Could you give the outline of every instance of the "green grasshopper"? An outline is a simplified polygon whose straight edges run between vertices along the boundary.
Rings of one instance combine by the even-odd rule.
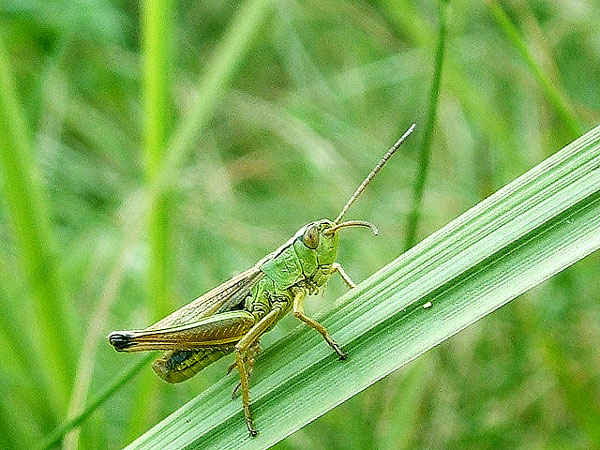
[[[351,289],[355,284],[335,260],[338,246],[338,230],[350,227],[368,227],[377,235],[377,228],[369,222],[357,220],[340,222],[347,210],[414,129],[414,123],[382,158],[353,194],[335,220],[322,219],[303,226],[289,241],[244,272],[234,277],[144,330],[111,332],[107,339],[119,352],[131,352],[161,350],[167,352],[153,363],[153,369],[165,382],[176,383],[189,379],[205,367],[226,355],[235,352],[235,361],[229,368],[228,373],[236,367],[241,380],[232,393],[234,398],[240,388],[246,423],[251,436],[257,435],[250,408],[249,378],[255,363],[254,356],[261,350],[259,339],[292,309],[294,316],[319,332],[343,361],[347,356],[322,325],[304,314],[304,300],[307,295],[316,294],[334,273],[338,273]]]

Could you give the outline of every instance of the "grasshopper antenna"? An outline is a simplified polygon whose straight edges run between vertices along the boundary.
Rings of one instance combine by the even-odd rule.
[[[338,224],[347,211],[368,185],[385,164],[403,143],[410,134],[414,131],[416,124],[413,123],[403,135],[398,140],[382,158],[356,190],[341,211],[337,218],[335,219],[334,224]]]

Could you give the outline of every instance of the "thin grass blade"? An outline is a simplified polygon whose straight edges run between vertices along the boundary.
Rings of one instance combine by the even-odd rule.
[[[74,345],[72,325],[65,307],[65,291],[60,281],[56,248],[56,241],[50,222],[42,178],[35,160],[31,135],[17,93],[3,41],[0,35],[0,173],[3,183],[3,194],[10,216],[24,274],[32,291],[23,295],[32,295],[35,315],[33,322],[41,342],[41,348],[45,349],[43,372],[50,381],[48,385],[49,400],[58,412],[62,410],[69,395],[74,363],[72,357]]]

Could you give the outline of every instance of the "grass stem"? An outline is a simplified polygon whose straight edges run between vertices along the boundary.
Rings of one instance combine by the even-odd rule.
[[[448,2],[444,0],[439,0],[438,4],[439,18],[439,32],[434,64],[434,75],[431,83],[427,115],[424,131],[419,153],[419,159],[418,172],[413,189],[413,194],[410,212],[408,217],[405,241],[405,250],[409,249],[416,243],[418,226],[421,216],[422,200],[426,181],[429,169],[431,150],[431,144],[436,117],[439,99],[442,74],[447,35],[447,30],[446,17]]]
[[[486,0],[487,3],[493,15],[504,34],[522,56],[533,75],[540,85],[545,95],[573,139],[579,136],[583,133],[583,129],[577,119],[571,111],[567,101],[559,91],[553,82],[547,77],[539,63],[535,59],[522,36],[502,7],[496,0]]]

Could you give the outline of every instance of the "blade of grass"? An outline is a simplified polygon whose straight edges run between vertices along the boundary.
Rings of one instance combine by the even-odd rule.
[[[169,111],[169,75],[171,63],[170,43],[173,27],[173,3],[169,0],[146,0],[143,4],[142,12],[143,46],[143,93],[145,105],[145,118],[144,141],[147,185],[152,192],[159,181],[167,153],[167,136],[171,123]],[[150,198],[147,211],[149,254],[149,263],[147,275],[148,294],[152,319],[156,321],[174,309],[169,293],[169,275],[172,271],[169,250],[169,219],[170,214],[168,190],[163,190]],[[160,408],[159,381],[150,372],[140,377],[132,411],[138,411],[129,423],[127,434],[131,439],[138,435],[156,420],[156,415]]]
[[[47,390],[50,402],[57,411],[63,410],[69,395],[73,369],[73,337],[72,324],[65,308],[65,293],[61,285],[57,267],[57,258],[55,250],[55,239],[51,227],[45,199],[42,179],[34,159],[31,137],[22,109],[19,103],[4,44],[0,35],[0,169],[3,180],[4,196],[11,218],[16,241],[19,248],[22,267],[31,289],[33,300],[36,326],[39,330],[41,346],[44,350],[43,370],[51,381]]]
[[[3,372],[0,376],[0,383],[3,394],[3,404],[10,405],[10,407],[0,408],[0,432],[2,432],[2,440],[9,440],[16,443],[13,445],[4,445],[0,442],[1,448],[13,449],[28,448],[42,435],[41,427],[45,422],[39,418],[43,415],[36,411],[36,414],[32,414],[32,410],[36,409],[34,402],[28,401],[33,393],[28,392],[27,387],[23,387],[13,386],[14,381],[14,377],[8,377]],[[45,416],[46,420],[53,416]]]
[[[169,109],[169,75],[171,59],[169,45],[172,28],[172,4],[170,0],[146,0],[143,4],[142,14],[143,26],[143,93],[145,104],[145,118],[144,141],[147,183],[150,187],[158,180],[165,157],[169,124],[171,123]],[[148,229],[149,239],[149,262],[148,277],[149,295],[153,319],[158,320],[169,312],[172,308],[168,301],[169,246],[168,237],[168,220],[169,213],[167,192],[155,197],[149,207]]]
[[[189,115],[185,117],[179,127],[171,141],[178,143],[169,145],[168,157],[157,180],[151,188],[148,200],[149,204],[162,193],[171,180],[178,163],[190,148],[194,139],[200,134],[201,130],[207,123],[212,111],[216,105],[219,96],[226,87],[234,74],[235,69],[252,43],[253,38],[260,28],[260,24],[266,16],[270,2],[265,0],[249,0],[241,10],[232,22],[220,48],[215,57],[214,63],[208,65],[207,73],[200,86],[198,100]],[[127,381],[155,356],[150,355],[113,383],[87,407],[84,411],[55,430],[44,441],[39,448],[49,448],[57,442],[72,429],[79,425],[107,400]]]
[[[214,111],[229,85],[237,73],[237,69],[251,46],[271,8],[271,0],[247,0],[234,17],[219,46],[216,50],[214,58],[206,64],[206,72],[200,81],[193,103],[189,110],[182,118],[169,141],[168,150],[164,164],[161,169],[161,175],[150,195],[151,199],[169,186],[176,175],[177,167],[191,149],[194,143],[202,134],[212,116]]]
[[[434,72],[430,87],[429,98],[425,127],[419,151],[419,162],[417,176],[414,183],[412,200],[407,220],[407,228],[404,246],[406,251],[417,243],[417,232],[421,216],[422,199],[428,172],[431,153],[431,141],[436,120],[447,36],[447,9],[449,2],[445,0],[438,0],[438,36],[434,62]],[[418,392],[422,391],[422,385],[428,378],[422,369],[425,365],[416,365],[409,376],[412,381],[403,394],[409,394],[402,402],[402,410],[415,407],[420,399]],[[378,420],[380,424],[386,424],[393,409],[389,403],[390,393],[397,392],[399,387],[405,385],[405,380],[400,380],[398,376],[390,376],[380,388],[381,401],[384,406],[381,411]],[[403,435],[402,443],[408,444],[407,437],[414,434],[415,426],[414,420],[398,420],[393,423],[403,424],[401,429],[382,429],[379,441],[387,442],[381,448],[392,448],[392,441],[397,445],[397,435]]]
[[[513,134],[509,128],[507,120],[493,107],[493,102],[482,93],[478,86],[478,82],[472,80],[472,77],[461,62],[460,53],[454,54],[450,51],[450,55],[446,58],[444,71],[449,91],[456,95],[465,111],[473,123],[479,126],[493,148],[501,150],[503,166],[508,165],[513,161],[518,160],[514,143]],[[415,47],[432,47],[434,36],[427,31],[432,27],[427,20],[423,19],[414,8],[413,3],[408,1],[399,2],[394,0],[379,0],[379,6],[383,19],[390,23],[390,29],[399,34],[406,34],[414,43]]]
[[[563,97],[554,84],[546,75],[529,50],[523,38],[502,7],[496,0],[485,0],[493,15],[507,38],[514,46],[524,59],[529,68],[541,87],[548,100],[553,107],[556,113],[570,133],[572,138],[579,136],[583,130],[577,119],[571,111],[567,101]]]
[[[0,315],[0,356],[3,366],[0,391],[3,392],[4,400],[0,406],[0,418],[6,429],[11,430],[10,435],[25,446],[39,438],[42,426],[53,422],[57,413],[44,395],[44,391],[50,382],[43,368],[43,356],[28,328],[35,323],[24,316],[28,305],[18,305],[22,298],[21,285],[15,286],[14,277],[18,272],[11,266],[16,260],[2,249],[0,253],[0,304],[2,308]],[[24,399],[27,395],[37,399],[43,399],[34,404],[25,400],[20,404],[15,404],[14,398]],[[27,439],[21,439],[21,434],[26,434]],[[18,373],[18,382],[14,377]]]
[[[417,177],[414,182],[412,200],[407,220],[407,228],[404,245],[404,249],[407,250],[414,246],[417,241],[417,233],[421,217],[422,199],[429,168],[431,153],[431,144],[437,113],[447,37],[447,10],[449,1],[438,0],[438,37],[434,61],[434,72],[430,87],[428,107],[424,132],[419,151],[419,163]],[[406,391],[402,393],[402,397],[406,396],[399,411],[411,409],[416,407],[421,398],[419,394],[423,389],[423,385],[429,379],[423,371],[425,364],[414,366],[408,377],[411,381],[406,387]],[[404,425],[400,428],[384,430],[380,439],[383,443],[382,448],[391,448],[398,445],[397,435],[403,435],[402,442],[407,446],[409,441],[408,437],[414,435],[416,423],[414,420],[398,420],[393,423]],[[398,392],[398,388],[407,384],[404,379],[400,380],[399,374],[395,374],[387,378],[384,385],[380,388],[382,404],[386,406],[381,411],[379,418],[379,423],[384,423],[389,420],[390,415],[398,417],[390,412],[395,410],[389,403],[391,393]],[[395,442],[393,447],[391,442]]]
[[[105,327],[110,309],[118,295],[125,271],[124,259],[126,251],[133,239],[137,238],[137,233],[134,231],[123,244],[117,253],[116,260],[104,285],[102,295],[93,310],[79,357],[75,379],[73,385],[73,392],[67,414],[67,421],[79,416],[85,408],[85,403],[92,380],[99,344],[106,345],[105,335],[106,331]],[[79,441],[79,430],[74,430],[65,437],[63,444],[63,450],[73,450],[80,448]]]
[[[38,371],[42,364],[39,360],[39,355],[31,351],[31,348],[35,347],[34,341],[26,332],[27,328],[23,320],[20,320],[23,314],[23,309],[18,309],[12,305],[12,300],[16,295],[15,290],[10,293],[5,291],[6,287],[11,286],[10,279],[6,274],[10,273],[8,266],[5,262],[9,260],[8,254],[3,251],[0,254],[0,304],[2,304],[2,312],[0,315],[0,333],[7,344],[0,346],[0,358],[4,359],[10,354],[18,361],[20,370],[29,375],[31,375],[34,382],[39,383],[43,380]]]
[[[436,117],[439,98],[446,41],[447,28],[446,23],[446,11],[449,1],[445,0],[439,0],[438,5],[439,27],[438,39],[434,63],[434,74],[430,90],[429,100],[425,127],[419,153],[419,167],[417,177],[413,189],[413,195],[410,212],[408,217],[405,244],[405,251],[410,248],[417,242],[417,231],[421,213],[422,199],[428,172],[431,152],[431,144]]]
[[[156,356],[152,353],[145,356],[127,370],[117,379],[107,387],[91,401],[87,407],[76,416],[66,422],[47,435],[41,443],[35,449],[42,450],[49,449],[59,442],[65,434],[84,422],[92,413],[102,405],[117,391],[138,373],[142,368],[146,367]]]
[[[341,298],[335,308],[319,319],[350,354],[348,361],[339,362],[313,330],[300,327],[266,351],[258,361],[254,371],[252,393],[255,422],[261,433],[254,439],[248,438],[239,401],[231,401],[230,393],[237,380],[232,376],[217,383],[167,418],[130,445],[129,449],[153,448],[254,449],[268,447],[446,339],[600,247],[600,127],[597,127],[543,162],[414,247]]]
[[[160,163],[153,174],[146,205],[151,211],[166,195],[173,180],[180,162],[184,159],[186,153],[191,150],[193,143],[202,133],[210,120],[215,109],[236,72],[237,67],[250,47],[254,37],[261,28],[260,24],[266,16],[270,0],[248,0],[233,19],[212,62],[207,65],[206,73],[200,83],[194,104],[181,120],[168,143],[167,152],[159,157]],[[146,424],[145,415],[156,411],[156,404],[151,408],[143,404],[154,396],[147,391],[156,389],[152,385],[157,381],[150,378],[141,380],[136,411],[145,411],[145,414],[137,414],[130,426],[130,435],[137,435]],[[166,210],[160,209],[152,213],[154,218],[150,228],[156,233],[155,250],[166,256],[166,237],[162,228],[166,225]],[[162,261],[163,266],[156,257],[155,268],[162,273],[166,273],[166,258]],[[161,281],[151,281],[151,288],[153,283],[166,283],[164,276]],[[151,277],[155,271],[150,270]],[[140,399],[146,399],[143,403]]]

